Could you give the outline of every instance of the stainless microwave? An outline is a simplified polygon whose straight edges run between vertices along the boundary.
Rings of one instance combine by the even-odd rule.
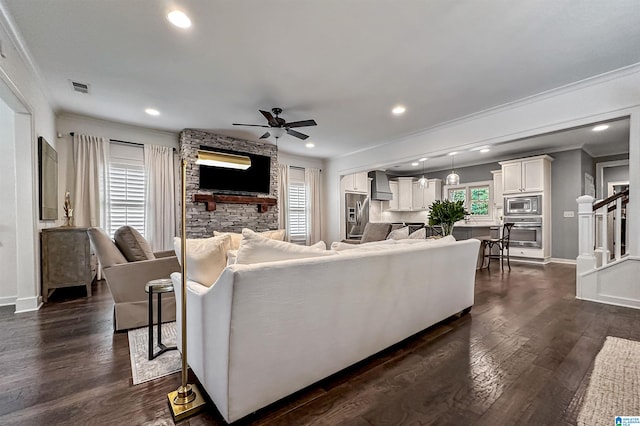
[[[541,195],[534,195],[532,196],[505,197],[504,202],[504,216],[513,215],[542,215],[542,199]]]

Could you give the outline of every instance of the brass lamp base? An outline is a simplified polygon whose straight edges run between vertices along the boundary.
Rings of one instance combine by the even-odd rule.
[[[171,412],[175,421],[180,421],[195,414],[204,408],[206,402],[198,388],[195,384],[187,384],[185,387],[181,386],[175,391],[171,392],[167,395],[168,397]]]

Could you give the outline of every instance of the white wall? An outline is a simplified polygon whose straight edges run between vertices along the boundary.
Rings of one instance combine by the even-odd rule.
[[[640,93],[637,89],[640,85],[640,64],[628,68],[577,83],[454,121],[363,151],[329,160],[324,175],[325,183],[324,214],[327,219],[323,239],[330,241],[339,239],[340,219],[339,176],[355,172],[382,168],[390,164],[406,162],[420,155],[440,155],[452,150],[463,150],[475,146],[512,140],[622,116],[631,116],[630,155],[630,171],[632,183],[632,204],[634,191],[638,192],[636,201],[640,195],[640,107]],[[640,215],[636,215],[630,225],[633,235],[640,235]],[[632,243],[633,253],[640,251],[640,243]],[[633,186],[635,175],[637,184]],[[635,165],[632,160],[637,157]]]
[[[2,171],[2,179],[0,179],[0,194],[2,194],[2,203],[0,203],[0,271],[2,271],[2,279],[0,279],[0,305],[14,305],[17,294],[16,241],[16,191],[15,168],[15,113],[5,102],[0,99],[0,153],[0,171]]]
[[[325,161],[320,158],[299,156],[279,151],[278,154],[278,164],[286,164],[292,166],[304,168],[314,168],[323,169],[325,165]]]
[[[19,238],[16,239],[16,259],[15,264],[17,288],[16,312],[37,309],[40,304],[40,283],[39,240],[38,229],[47,225],[38,221],[37,156],[37,136],[43,136],[55,147],[54,112],[33,68],[28,65],[28,58],[17,48],[23,43],[12,29],[15,25],[7,16],[3,6],[0,2],[0,38],[6,58],[0,58],[0,97],[15,113],[15,131],[14,156],[9,161],[14,168],[19,188],[16,192],[15,221],[11,226]],[[0,180],[9,179],[8,170],[0,169]]]

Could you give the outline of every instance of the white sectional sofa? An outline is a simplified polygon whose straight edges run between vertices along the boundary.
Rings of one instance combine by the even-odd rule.
[[[188,280],[187,307],[188,363],[226,421],[232,422],[343,369],[473,305],[476,262],[480,243],[476,239],[444,244],[398,244],[383,250],[348,250],[330,256],[226,267],[216,282],[210,288]],[[175,272],[172,276],[176,290],[178,329],[180,335],[181,303],[180,274]]]

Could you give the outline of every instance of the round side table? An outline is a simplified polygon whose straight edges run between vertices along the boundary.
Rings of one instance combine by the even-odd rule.
[[[169,350],[174,350],[178,348],[175,346],[166,347],[162,342],[161,332],[162,318],[161,297],[163,293],[173,293],[174,291],[173,285],[171,279],[165,279],[157,279],[149,281],[145,286],[145,290],[149,295],[148,318],[149,344],[148,359],[152,360],[161,354]],[[156,353],[154,353],[153,329],[153,295],[157,294],[157,331],[158,347],[161,349]]]

